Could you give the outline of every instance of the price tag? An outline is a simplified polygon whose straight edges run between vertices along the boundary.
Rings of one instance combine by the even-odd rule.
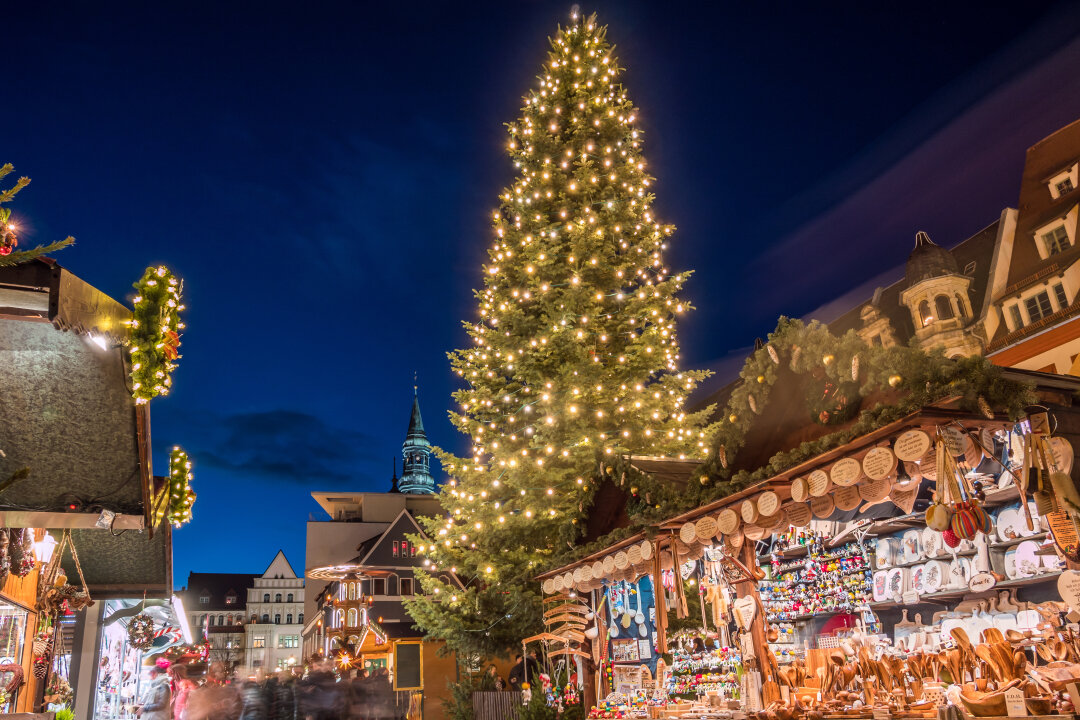
[[[1032,435],[1043,435],[1048,436],[1050,433],[1050,424],[1048,414],[1045,412],[1031,413],[1028,417]]]
[[[1024,699],[1024,692],[1014,687],[1004,692],[1008,717],[1023,717],[1027,715],[1027,711]]]
[[[918,592],[914,590],[908,590],[902,594],[902,601],[904,605],[913,605],[918,603],[920,597]]]
[[[888,708],[873,708],[873,720],[890,720],[891,714]]]

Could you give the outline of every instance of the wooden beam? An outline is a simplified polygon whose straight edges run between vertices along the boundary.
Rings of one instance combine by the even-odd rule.
[[[0,527],[38,528],[53,529],[95,529],[100,513],[73,513],[0,510]],[[143,530],[145,526],[143,516],[117,514],[112,525],[113,530]]]

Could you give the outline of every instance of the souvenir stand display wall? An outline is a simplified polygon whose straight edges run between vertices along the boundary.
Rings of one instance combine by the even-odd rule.
[[[595,559],[551,574],[544,581],[547,593],[559,582],[589,599],[591,655],[604,670],[595,716],[723,717],[757,711],[763,720],[791,720],[795,717],[932,718],[948,704],[973,717],[1072,714],[1071,682],[1080,682],[1080,572],[1078,542],[1080,497],[1073,479],[1073,440],[1080,441],[1080,423],[1072,410],[1034,411],[1018,422],[932,407],[850,441],[758,484],[658,525],[653,538],[624,541]],[[633,581],[646,573],[661,590],[645,610],[649,643],[630,642],[636,626]],[[665,633],[669,607],[682,619],[698,604],[702,623],[693,632]],[[649,548],[630,563],[626,547]],[[655,657],[641,656],[646,643]],[[636,665],[637,675],[618,671]]]

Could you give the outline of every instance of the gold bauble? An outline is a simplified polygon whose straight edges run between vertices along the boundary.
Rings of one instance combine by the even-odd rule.
[[[699,479],[699,480],[702,485],[706,485],[708,481],[708,476],[704,475],[702,475]]]
[[[636,487],[631,487],[631,491],[632,495],[637,495],[639,489]]]
[[[888,381],[889,385],[894,388],[898,386],[902,381],[902,377],[898,374],[894,374],[888,377]]]
[[[828,354],[823,357],[823,362],[826,366],[831,365],[831,364],[834,360],[835,359],[833,355],[829,354]]]
[[[757,381],[760,385],[761,384],[765,382],[765,377],[764,375],[760,375],[758,376],[757,377]]]
[[[730,414],[728,420],[733,423],[737,420],[737,415],[733,414]]]

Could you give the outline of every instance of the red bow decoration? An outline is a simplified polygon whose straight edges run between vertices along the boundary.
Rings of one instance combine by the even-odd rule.
[[[164,333],[163,348],[166,358],[171,361],[179,358],[178,349],[180,342],[179,335],[175,332],[170,330]]]

